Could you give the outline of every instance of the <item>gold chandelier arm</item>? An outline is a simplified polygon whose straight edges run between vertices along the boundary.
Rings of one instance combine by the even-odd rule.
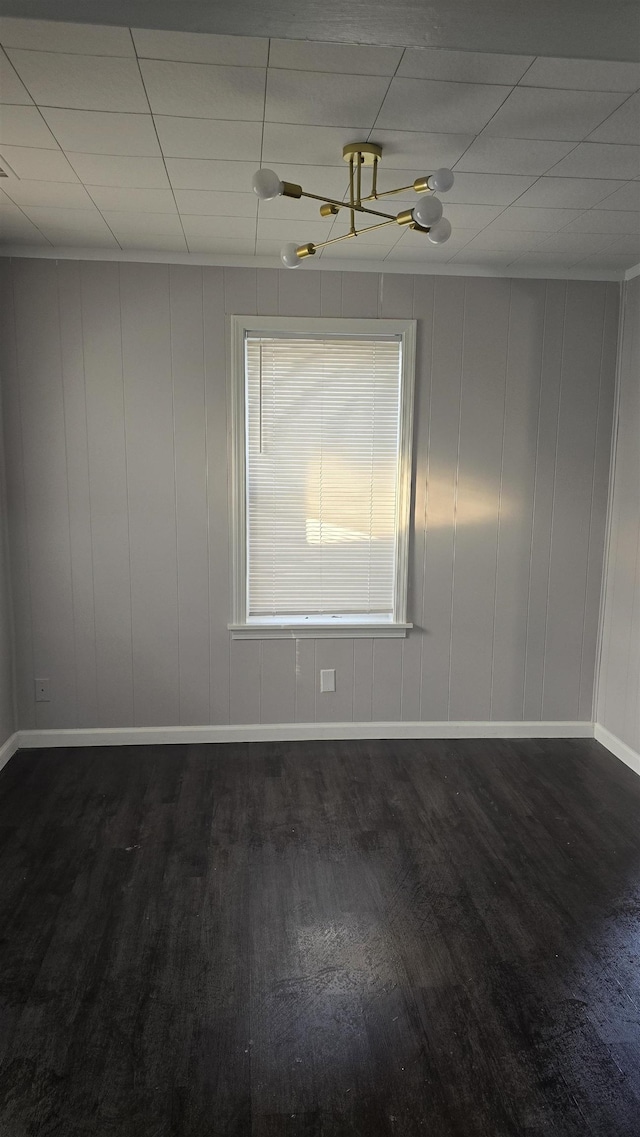
[[[387,214],[377,210],[369,209],[363,206],[351,205],[351,202],[340,201],[323,196],[307,192],[303,190],[301,196],[333,205],[340,209],[356,210],[365,213],[387,218],[391,220],[395,219],[395,215]],[[362,200],[370,200],[370,198],[366,198]]]
[[[414,180],[411,185],[405,186],[390,190],[377,192],[375,185],[373,187],[373,192],[361,200],[365,201],[377,199],[409,191],[413,191],[417,193],[428,193],[433,192],[428,184],[428,175]]]
[[[350,231],[333,238],[328,239],[322,242],[312,242],[314,252],[329,245],[352,237],[356,237],[362,234],[397,222],[395,217],[394,217],[389,220],[372,225],[358,230]]]
[[[356,200],[357,207],[360,208],[362,203],[361,199],[362,195],[362,154],[358,152],[357,159],[357,177]]]
[[[354,192],[354,160],[352,154],[349,161],[349,190],[350,212],[350,230],[351,234],[355,234]]]

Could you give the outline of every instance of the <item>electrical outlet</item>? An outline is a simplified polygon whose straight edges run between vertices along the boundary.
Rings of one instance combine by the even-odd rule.
[[[49,702],[51,697],[50,694],[50,679],[37,679],[34,681],[35,685],[35,698],[36,702]]]
[[[335,669],[320,669],[320,689],[321,693],[330,693],[336,691],[336,674]]]

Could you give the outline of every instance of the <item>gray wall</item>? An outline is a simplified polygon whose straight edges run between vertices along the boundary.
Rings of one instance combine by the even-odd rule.
[[[606,506],[619,286],[605,283],[235,269],[23,259],[4,263],[3,358],[20,726],[54,727],[355,720],[590,720]],[[229,614],[225,313],[418,317],[415,521],[411,553],[410,612],[418,630],[403,640],[231,642],[226,627]],[[337,668],[337,693],[318,694],[319,668]],[[51,679],[52,702],[33,704],[33,676]]]
[[[15,727],[11,604],[9,574],[8,527],[6,496],[6,482],[3,441],[2,433],[0,429],[0,747],[15,730]],[[0,401],[0,420],[1,418],[1,399]]]
[[[616,451],[604,610],[602,656],[598,696],[597,721],[636,751],[640,751],[640,276],[625,286],[624,328],[620,356],[620,385]]]

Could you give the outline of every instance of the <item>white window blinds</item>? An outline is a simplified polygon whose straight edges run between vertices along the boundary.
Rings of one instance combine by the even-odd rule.
[[[401,337],[288,335],[264,336],[245,335],[246,425],[247,613],[248,619],[355,616],[360,619],[393,617],[397,554],[399,451],[402,361]]]

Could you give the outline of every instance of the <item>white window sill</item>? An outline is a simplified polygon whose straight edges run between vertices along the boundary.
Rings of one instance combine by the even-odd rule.
[[[352,619],[334,619],[329,621],[277,622],[269,620],[264,622],[258,621],[242,624],[228,624],[233,639],[259,639],[344,638],[404,638],[413,627],[412,623],[397,623],[383,620],[379,622],[359,621]]]

